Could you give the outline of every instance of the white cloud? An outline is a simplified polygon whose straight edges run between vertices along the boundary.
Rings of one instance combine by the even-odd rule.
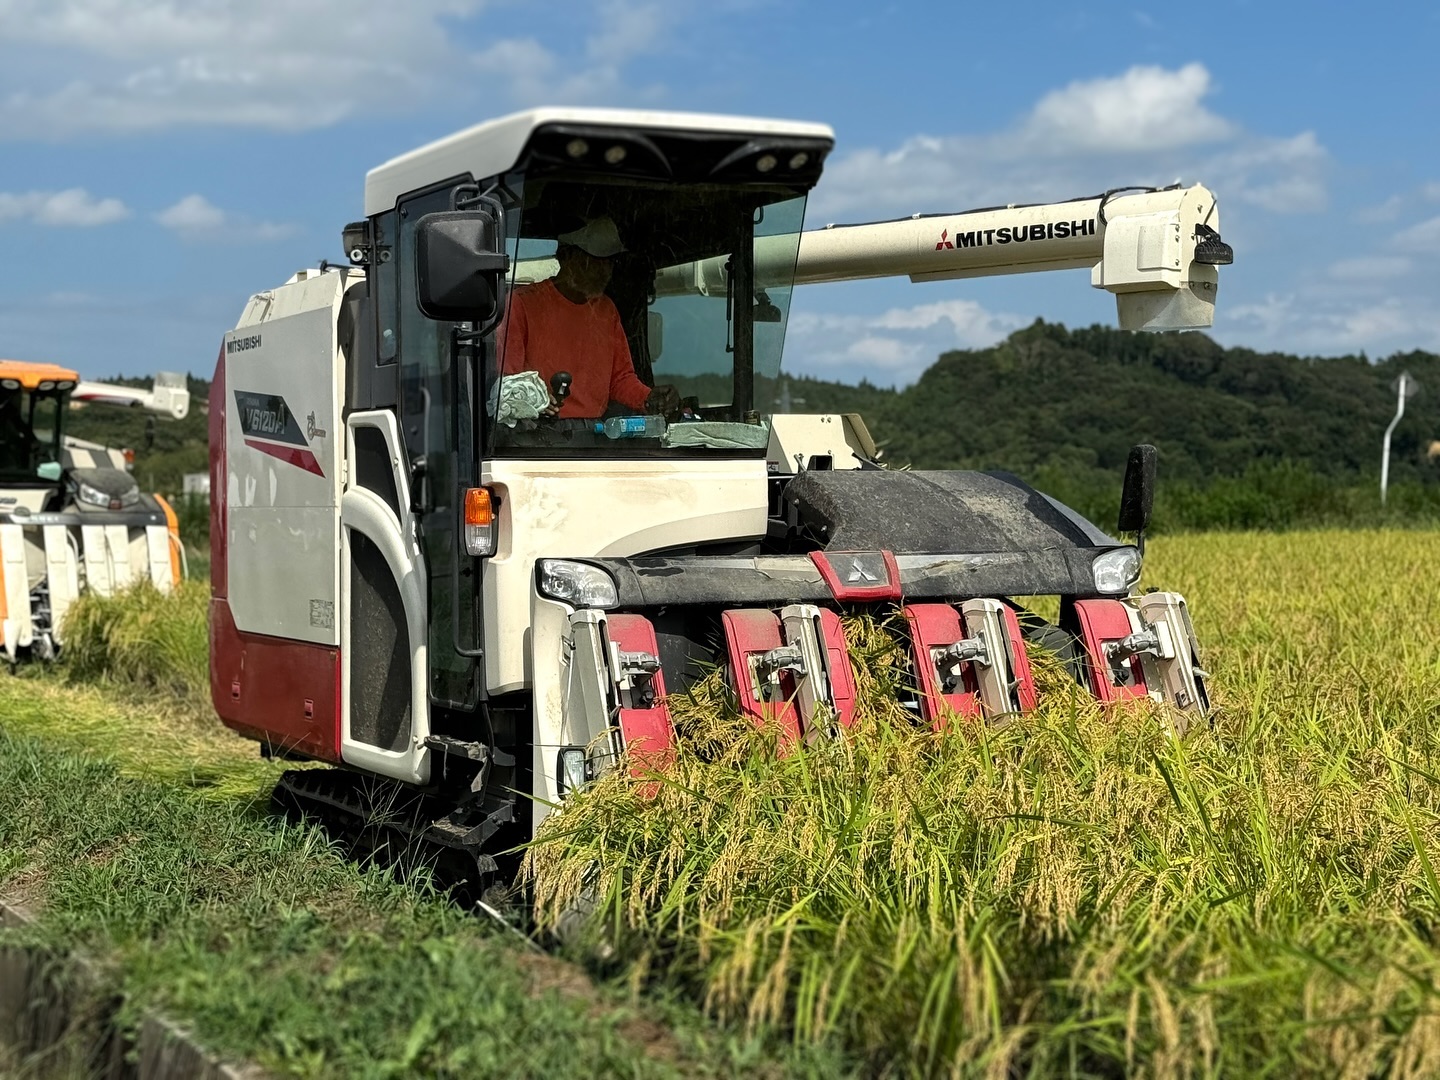
[[[1328,201],[1323,176],[1330,157],[1312,131],[1287,138],[1251,138],[1210,158],[1204,166],[1215,179],[1209,181],[1218,195],[1246,202],[1277,214],[1314,213],[1324,209]]]
[[[1413,264],[1409,257],[1374,255],[1357,257],[1338,261],[1329,267],[1329,275],[1337,280],[1362,282],[1387,280],[1402,277],[1412,270]]]
[[[1225,139],[1233,133],[1232,125],[1209,111],[1201,102],[1211,91],[1210,73],[1202,64],[1192,63],[1173,71],[1154,66],[1134,66],[1118,77],[1079,81],[1045,95],[1035,107],[1024,128],[1026,137],[1051,151],[1082,150],[1105,152],[1144,152]]]
[[[1394,221],[1403,210],[1405,205],[1405,199],[1399,195],[1392,195],[1381,203],[1362,208],[1356,214],[1356,220],[1362,223],[1380,223]]]
[[[218,229],[226,223],[226,214],[199,194],[191,194],[183,198],[173,205],[155,215],[155,219],[165,227],[181,231]]]
[[[243,216],[224,211],[199,194],[192,194],[184,197],[171,206],[155,214],[154,219],[160,224],[187,239],[193,239],[261,242],[279,239],[292,234],[295,230],[293,226],[268,222],[255,222]]]
[[[794,311],[790,319],[786,349],[786,366],[789,371],[851,381],[866,378],[881,384],[905,384],[914,380],[943,352],[959,348],[982,348],[991,346],[1030,321],[1017,315],[991,312],[973,300],[955,299],[887,309],[876,316],[833,312]],[[838,299],[851,288],[847,285],[833,289],[831,296]]]
[[[1440,251],[1440,216],[1436,216],[1398,232],[1393,239],[1393,246],[1400,250],[1423,254],[1434,254]]]
[[[905,139],[895,149],[865,148],[835,156],[814,196],[816,215],[825,221],[1022,202],[1048,201],[1092,193],[1123,184],[1207,183],[1225,204],[1237,200],[1277,213],[1311,213],[1325,206],[1329,155],[1313,132],[1278,137],[1253,134],[1204,107],[1213,87],[1204,65],[1190,64],[1175,70],[1137,66],[1118,76],[1075,83],[1043,96],[1031,112],[1010,129],[992,133],[918,134]]]
[[[1440,182],[1429,182],[1421,188],[1422,197],[1430,201],[1440,201]]]
[[[51,226],[90,227],[113,223],[131,217],[131,212],[121,200],[114,198],[97,198],[81,187],[55,192],[34,191],[16,194],[0,192],[0,222],[23,220],[38,224]]]
[[[0,0],[0,138],[64,138],[91,132],[121,133],[200,125],[294,131],[323,127],[362,113],[402,110],[439,96],[489,92],[519,103],[590,93],[619,93],[623,65],[657,46],[676,9],[636,0],[612,0],[597,10],[589,36],[585,25],[573,28],[578,59],[565,59],[531,39],[495,39],[476,57],[469,56],[452,32],[454,24],[475,20],[494,0],[414,0],[400,8],[383,0]],[[476,69],[494,77],[491,83],[475,80]]]
[[[1363,351],[1375,356],[1412,349],[1440,349],[1440,313],[1423,290],[1396,294],[1392,289],[1375,295],[1308,288],[1299,293],[1271,294],[1259,302],[1220,311],[1215,336],[1223,342],[1290,352],[1314,352],[1324,355]]]

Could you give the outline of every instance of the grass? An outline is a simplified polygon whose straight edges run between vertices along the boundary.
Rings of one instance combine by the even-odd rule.
[[[849,629],[862,672],[862,722],[851,736],[815,752],[776,759],[772,739],[727,714],[711,693],[681,704],[682,750],[652,799],[619,774],[551,818],[529,860],[541,922],[553,922],[580,901],[597,901],[594,930],[658,985],[688,988],[724,1019],[787,1026],[799,1042],[835,1040],[883,1071],[989,1076],[1119,1075],[1431,1076],[1440,1071],[1440,960],[1430,936],[1440,914],[1440,740],[1433,721],[1440,696],[1440,578],[1432,572],[1436,534],[1379,531],[1181,537],[1154,544],[1148,576],[1190,594],[1220,708],[1215,724],[1177,742],[1149,707],[1103,712],[1050,674],[1039,711],[999,729],[958,724],[941,736],[917,730],[894,710],[894,645],[884,626],[851,620]]]
[[[263,812],[278,767],[259,760],[254,745],[138,705],[115,706],[112,695],[34,677],[0,681],[0,895],[38,907],[41,917],[34,930],[0,932],[0,942],[88,952],[101,960],[125,1002],[119,1022],[133,1029],[143,1010],[157,1008],[184,1021],[206,1046],[285,1075],[308,1077],[545,1077],[573,1071],[580,1061],[586,1074],[636,1077],[840,1074],[845,1063],[832,1052],[795,1048],[715,1025],[674,994],[636,998],[628,983],[590,980],[579,968],[542,954],[494,924],[457,909],[419,880],[401,884],[385,872],[355,866],[313,829],[296,827]]]

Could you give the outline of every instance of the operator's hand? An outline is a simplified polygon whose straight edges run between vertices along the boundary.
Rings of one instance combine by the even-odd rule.
[[[541,418],[553,419],[557,417],[561,408],[561,403],[552,392],[550,396],[550,403],[548,407],[540,412]]]
[[[645,409],[646,413],[661,415],[672,421],[678,418],[681,406],[680,396],[677,389],[673,385],[655,386],[647,399]]]

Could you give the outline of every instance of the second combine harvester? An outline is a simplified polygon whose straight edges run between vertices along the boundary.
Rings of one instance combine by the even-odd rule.
[[[675,737],[664,699],[718,666],[726,670],[740,708],[794,743],[829,738],[850,721],[854,689],[838,613],[901,607],[912,645],[917,724],[1024,711],[1036,700],[1024,642],[1061,642],[1077,678],[1103,701],[1146,695],[1169,703],[1181,721],[1207,707],[1189,616],[1178,594],[1133,595],[1142,554],[1008,473],[885,470],[858,415],[772,415],[793,285],[898,274],[925,281],[1037,270],[1091,268],[1092,284],[1115,295],[1122,328],[1169,331],[1211,325],[1220,264],[1230,261],[1212,194],[1198,186],[801,232],[805,204],[834,142],[825,125],[681,114],[544,108],[485,123],[386,163],[367,175],[364,218],[343,231],[349,267],[321,266],[253,297],[222,347],[211,397],[212,695],[222,721],[276,753],[344,767],[286,774],[280,800],[327,815],[364,814],[379,777],[412,798],[402,829],[491,869],[491,852],[528,837],[549,812],[628,749],[662,762]],[[667,416],[543,412],[548,391],[563,399],[573,372],[532,372],[505,355],[504,315],[512,289],[555,273],[558,239],[589,228],[614,249],[609,286],[639,379],[677,387]],[[1154,452],[1137,447],[1123,493],[1122,530],[1144,532]],[[1059,595],[1059,626],[1034,618],[1009,598]]]

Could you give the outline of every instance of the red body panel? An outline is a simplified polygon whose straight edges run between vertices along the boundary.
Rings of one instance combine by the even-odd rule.
[[[289,445],[284,443],[270,442],[252,438],[244,439],[246,447],[276,458],[318,476],[325,476],[315,454],[308,448]]]
[[[674,756],[674,736],[672,719],[664,699],[666,692],[662,671],[657,671],[652,682],[655,700],[651,708],[619,708],[619,723],[623,741],[636,763],[636,774],[647,768],[656,769],[671,764]],[[653,624],[643,616],[631,614],[614,614],[607,617],[606,624],[610,639],[624,652],[644,652],[659,657],[659,648]]]
[[[871,602],[900,599],[902,594],[899,570],[893,554],[889,551],[871,552],[810,552],[810,556],[836,600],[842,602]],[[864,558],[868,563],[878,555],[886,575],[885,580],[867,584],[846,581],[850,574],[846,562],[857,556]]]
[[[821,609],[821,630],[823,637],[823,646],[827,651],[831,693],[838,721],[842,727],[849,727],[853,724],[856,698],[855,681],[840,619],[837,613],[828,609]]]
[[[774,612],[763,609],[731,609],[721,613],[734,686],[741,710],[762,727],[774,721],[781,729],[780,745],[784,748],[797,744],[801,734],[798,713],[794,700],[795,689],[791,675],[785,671],[780,678],[780,698],[774,701],[763,701],[756,695],[752,670],[749,659],[752,655],[765,653],[784,644],[780,619]]]
[[[226,598],[213,597],[209,614],[212,702],[223,723],[240,734],[325,761],[340,763],[340,653],[333,647],[238,631]]]
[[[1075,605],[1090,670],[1092,689],[1098,699],[1106,703],[1146,696],[1148,690],[1139,656],[1133,656],[1122,663],[1122,670],[1129,674],[1121,685],[1113,678],[1113,669],[1103,651],[1103,643],[1124,638],[1133,631],[1126,606],[1117,600],[1091,599],[1078,601]]]
[[[949,604],[908,604],[903,610],[910,627],[916,666],[919,676],[922,718],[928,721],[938,730],[943,727],[947,714],[951,712],[968,717],[980,717],[982,713],[972,664],[967,662],[960,667],[964,690],[950,693],[944,692],[931,650],[950,646],[966,637],[958,610]]]
[[[1011,646],[1012,662],[1012,675],[1016,682],[1016,693],[1020,711],[1027,712],[1035,709],[1038,699],[1033,674],[1025,647],[1025,642],[1014,609],[1006,605],[1004,612],[1005,623]]]

